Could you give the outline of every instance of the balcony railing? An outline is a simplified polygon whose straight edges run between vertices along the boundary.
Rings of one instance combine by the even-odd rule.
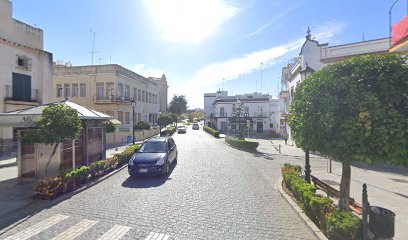
[[[40,97],[40,93],[39,89],[31,89],[30,92],[30,96],[20,96],[13,92],[13,86],[9,85],[6,85],[5,92],[6,90],[5,99],[6,100],[16,101],[35,102],[39,102],[41,101]]]
[[[268,112],[254,112],[252,116],[255,117],[261,118],[264,117],[269,117],[269,116]]]
[[[228,117],[228,113],[226,112],[221,112],[220,113],[216,113],[215,112],[214,117]]]
[[[112,94],[113,95],[108,96],[104,95],[103,96],[97,95],[93,97],[93,101],[96,102],[106,103],[107,102],[128,102],[130,101],[130,97],[120,96],[116,96]]]

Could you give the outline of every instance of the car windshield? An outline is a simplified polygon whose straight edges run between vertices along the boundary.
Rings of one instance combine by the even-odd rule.
[[[166,148],[167,143],[165,142],[157,142],[151,141],[153,142],[145,142],[138,150],[138,152],[143,153],[165,153],[167,149]]]

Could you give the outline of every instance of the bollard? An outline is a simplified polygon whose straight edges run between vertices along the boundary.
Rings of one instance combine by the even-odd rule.
[[[281,145],[279,143],[279,154],[281,154]]]

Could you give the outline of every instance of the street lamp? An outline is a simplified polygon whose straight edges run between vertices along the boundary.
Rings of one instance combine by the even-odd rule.
[[[240,117],[241,116],[242,106],[243,104],[239,98],[237,98],[236,103],[237,107],[236,108],[236,115],[238,115],[238,139],[242,138],[241,133]]]
[[[391,41],[392,35],[392,25],[391,27],[392,21],[392,10],[394,6],[399,0],[396,0],[392,5],[389,10],[388,15],[389,13],[389,46],[391,49],[392,45],[392,39]]]
[[[132,138],[133,142],[133,146],[135,143],[135,112],[136,102],[134,98],[132,98],[131,101],[131,106],[133,111],[132,118],[132,126],[133,140]]]

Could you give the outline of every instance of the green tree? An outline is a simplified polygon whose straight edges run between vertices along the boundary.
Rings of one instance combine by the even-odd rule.
[[[144,139],[144,130],[150,130],[150,126],[151,127],[149,122],[141,121],[139,123],[138,121],[135,125],[135,130],[141,130],[143,135],[143,141]]]
[[[169,105],[169,112],[177,116],[178,119],[178,115],[179,116],[187,111],[187,101],[184,95],[174,95]],[[176,127],[177,125],[177,119],[176,121]]]
[[[408,74],[407,57],[396,55],[385,55],[383,56],[365,56],[346,60],[326,67],[312,75],[297,88],[290,109],[289,122],[292,136],[298,146],[305,150],[315,150],[333,159],[342,162],[342,173],[339,204],[340,209],[345,210],[349,203],[351,170],[350,164],[355,161],[363,161],[367,162],[384,161],[408,166]]]
[[[54,104],[56,105],[51,105],[45,108],[42,113],[41,118],[35,122],[36,128],[31,131],[28,135],[24,137],[24,141],[32,143],[41,143],[53,145],[55,144],[53,151],[49,159],[46,164],[45,172],[47,176],[47,170],[50,163],[60,143],[61,143],[67,140],[72,140],[76,139],[80,135],[82,128],[82,123],[78,116],[77,111],[73,109],[66,105],[60,104]]]
[[[104,123],[106,130],[107,133],[110,133],[115,132],[116,129],[116,125],[109,121],[105,122],[107,123]]]
[[[173,118],[171,116],[167,115],[162,115],[164,116],[160,116],[157,121],[160,128],[160,132],[161,132],[161,128],[166,126],[172,123],[173,122]]]

